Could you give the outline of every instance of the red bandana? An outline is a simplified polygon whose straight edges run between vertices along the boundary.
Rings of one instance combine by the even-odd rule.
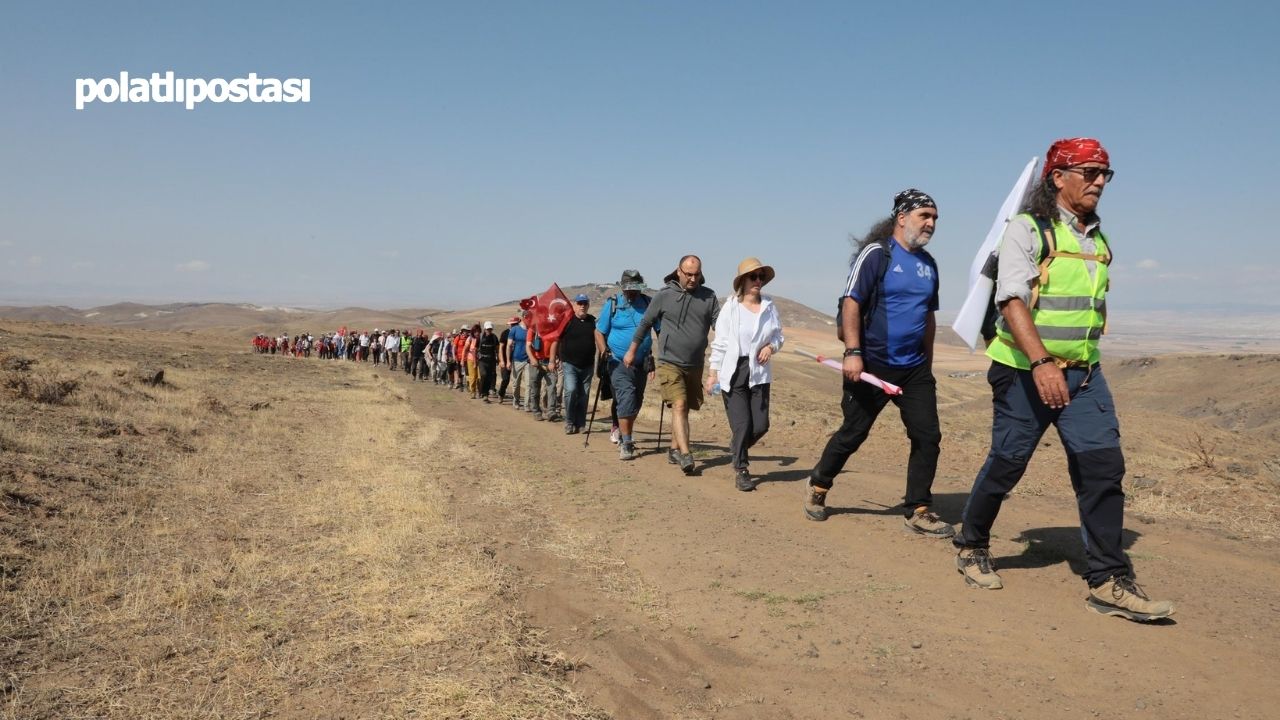
[[[1042,180],[1053,170],[1091,162],[1097,162],[1109,166],[1109,155],[1097,139],[1090,138],[1068,138],[1055,141],[1049,149],[1047,153],[1041,176]]]

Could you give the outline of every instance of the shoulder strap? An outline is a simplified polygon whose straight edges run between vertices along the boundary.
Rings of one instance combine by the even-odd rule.
[[[1048,270],[1053,259],[1061,257],[1099,262],[1109,266],[1112,259],[1110,252],[1110,246],[1105,237],[1099,233],[1107,249],[1101,254],[1074,253],[1059,251],[1056,246],[1056,233],[1052,224],[1044,225],[1035,215],[1029,215],[1040,234],[1041,242],[1039,268],[1039,276],[1033,283],[1030,309],[1035,308],[1038,302],[1040,286],[1048,281]]]
[[[1052,224],[1046,225],[1041,223],[1040,219],[1035,216],[1028,214],[1037,230],[1041,240],[1039,252],[1039,276],[1033,280],[1031,291],[1031,297],[1028,310],[1034,310],[1038,305],[1040,286],[1048,281],[1049,266],[1053,259],[1058,256],[1056,249],[1056,238]]]
[[[891,269],[892,243],[896,241],[891,237],[876,243],[881,249],[882,266],[878,281],[875,285],[874,294],[861,304],[860,309],[862,331],[864,332],[868,324],[867,320],[874,313],[883,293],[885,279]]]

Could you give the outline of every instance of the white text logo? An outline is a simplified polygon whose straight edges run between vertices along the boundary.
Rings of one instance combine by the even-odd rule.
[[[173,71],[151,74],[150,78],[132,77],[122,70],[118,78],[78,78],[75,82],[75,108],[82,111],[91,102],[116,103],[183,103],[189,111],[201,102],[305,103],[310,101],[310,78],[259,78],[256,73],[250,73],[247,77],[228,80],[220,78],[209,80],[194,78],[175,78]]]

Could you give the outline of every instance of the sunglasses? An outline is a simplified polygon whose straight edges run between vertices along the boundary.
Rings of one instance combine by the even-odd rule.
[[[758,280],[764,282],[767,278],[767,274],[762,271],[754,271],[743,276],[747,280],[753,281]]]
[[[1068,167],[1061,170],[1067,172],[1079,173],[1086,184],[1090,184],[1095,182],[1099,176],[1103,177],[1105,183],[1110,183],[1115,173],[1111,168],[1089,167]]]

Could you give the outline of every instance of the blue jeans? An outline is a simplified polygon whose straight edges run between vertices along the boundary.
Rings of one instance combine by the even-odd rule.
[[[575,427],[585,427],[587,418],[587,409],[593,375],[591,366],[579,367],[564,361],[561,365],[563,372],[563,402],[566,425],[571,425]]]
[[[1088,567],[1083,577],[1093,588],[1115,575],[1129,575],[1133,572],[1122,546],[1124,503],[1122,481],[1125,471],[1117,416],[1109,388],[1098,364],[1090,368],[1069,368],[1064,371],[1071,403],[1059,410],[1052,410],[1041,401],[1031,373],[993,362],[987,376],[993,392],[993,418],[991,451],[976,478],[963,512],[963,531],[952,540],[959,547],[988,548],[990,532],[1005,497],[1020,481],[1041,437],[1051,424],[1055,426],[1067,456],[1067,468],[1077,501],[1082,536]]]

